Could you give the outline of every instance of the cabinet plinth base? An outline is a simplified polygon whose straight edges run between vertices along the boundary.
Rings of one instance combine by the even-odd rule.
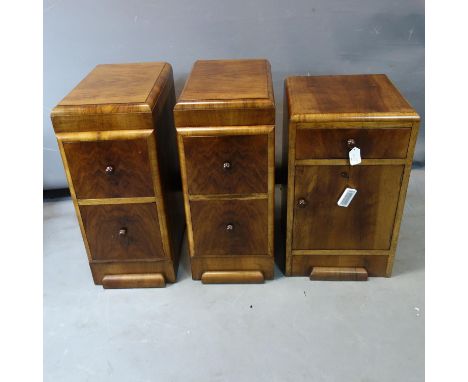
[[[310,280],[336,281],[366,281],[368,278],[368,274],[366,269],[362,267],[314,267],[310,275]]]
[[[102,281],[103,288],[107,289],[126,288],[161,288],[165,287],[165,279],[163,275],[159,273],[153,274],[129,274],[109,275],[105,275]]]
[[[259,271],[207,271],[202,274],[201,280],[203,284],[231,283],[264,283],[264,278],[263,273]]]

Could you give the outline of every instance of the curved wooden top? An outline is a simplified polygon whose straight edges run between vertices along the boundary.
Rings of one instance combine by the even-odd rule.
[[[113,64],[98,65],[52,110],[52,116],[79,114],[96,114],[138,112],[151,112],[167,80],[172,74],[172,67],[166,62],[147,62],[145,63]]]
[[[275,106],[270,65],[266,59],[246,59],[244,60],[206,60],[196,61],[174,109],[175,122],[177,127],[189,126],[194,127],[198,126],[241,125],[263,125],[274,124]]]
[[[270,65],[266,59],[247,59],[245,60],[202,60],[196,61],[177,103],[176,110],[199,109],[207,109],[274,106],[274,101]]]
[[[363,120],[402,119],[419,120],[419,116],[416,112],[391,82],[385,74],[373,74],[371,75],[344,75],[322,76],[306,76],[290,77],[286,79],[285,84],[289,104],[290,118],[297,122],[305,122],[321,120]]]

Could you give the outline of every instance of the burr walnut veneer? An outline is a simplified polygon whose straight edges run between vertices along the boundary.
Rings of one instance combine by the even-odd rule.
[[[313,279],[344,279],[363,280],[370,276],[391,276],[398,236],[419,125],[419,117],[385,75],[353,75],[345,76],[289,77],[285,82],[285,113],[284,117],[285,149],[289,149],[288,160],[288,172],[286,270],[287,275],[309,275]],[[336,202],[347,187],[356,189],[357,193],[348,207],[339,207]],[[360,148],[362,161],[359,165],[350,166],[349,151],[354,147]]]
[[[225,60],[221,61],[196,61],[174,110],[175,122],[177,128],[189,246],[193,279],[200,279],[205,283],[230,282],[258,282],[273,278],[274,151],[275,108],[269,63],[265,60]]]
[[[110,288],[123,287],[160,287],[175,281],[180,245],[184,227],[182,195],[180,191],[179,170],[176,137],[172,113],[175,97],[171,65],[165,63],[138,63],[132,64],[99,65],[53,109],[51,116],[63,161],[70,190],[86,248],[94,282]]]

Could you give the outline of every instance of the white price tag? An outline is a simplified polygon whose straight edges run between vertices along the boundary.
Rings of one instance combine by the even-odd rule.
[[[355,147],[349,151],[349,155],[350,163],[351,166],[361,163],[361,159],[360,150],[358,147]]]
[[[351,202],[353,199],[357,192],[357,190],[352,188],[346,188],[341,196],[337,202],[338,206],[343,207],[348,207]]]

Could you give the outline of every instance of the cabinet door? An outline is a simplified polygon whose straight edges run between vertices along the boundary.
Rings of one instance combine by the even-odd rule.
[[[293,235],[293,249],[379,249],[384,250],[389,249],[390,245],[404,167],[403,165],[380,165],[344,166],[327,165],[323,166],[296,166]],[[357,193],[348,207],[339,207],[337,202],[346,187],[356,188]]]

